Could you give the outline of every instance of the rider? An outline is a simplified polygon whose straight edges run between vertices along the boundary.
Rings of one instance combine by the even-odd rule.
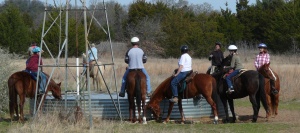
[[[178,61],[178,66],[179,66],[176,74],[173,75],[173,78],[171,82],[171,87],[173,95],[173,98],[169,101],[176,103],[178,102],[178,89],[177,87],[180,81],[186,77],[188,73],[192,70],[192,59],[188,53],[189,50],[187,45],[182,45],[180,49],[181,49],[181,54],[182,54],[179,60]]]
[[[211,60],[210,74],[213,74],[215,71],[216,67],[221,65],[221,63],[224,58],[223,53],[220,48],[221,48],[221,44],[220,42],[216,42],[215,45],[215,50],[210,53],[209,60]]]
[[[139,48],[139,38],[137,37],[133,37],[131,40],[132,48],[127,51],[125,57],[125,64],[126,62],[128,64],[128,68],[125,72],[122,79],[122,84],[121,89],[119,95],[121,97],[125,97],[125,91],[126,79],[130,69],[141,69],[144,74],[146,75],[147,85],[147,96],[149,97],[151,96],[151,92],[150,77],[147,72],[145,68],[144,67],[143,63],[146,63],[147,59],[147,57],[141,48]]]
[[[28,60],[28,64],[27,62],[25,71],[30,73],[36,77],[37,77],[39,61],[40,59],[40,65],[43,65],[42,59],[41,59],[39,54],[41,50],[39,47],[34,47],[32,50],[33,54]],[[45,93],[45,89],[46,81],[47,77],[46,76],[42,71],[42,67],[41,69],[40,76],[41,77],[40,88],[40,93]]]
[[[243,69],[243,66],[237,53],[237,49],[239,49],[234,45],[230,45],[228,48],[228,49],[230,53],[228,56],[232,56],[231,63],[231,65],[230,66],[226,66],[230,68],[230,71],[232,71],[226,78],[227,86],[228,84],[228,89],[227,93],[229,93],[229,94],[233,92],[234,92],[234,90],[231,80],[232,77],[236,76],[239,72],[240,69]]]
[[[88,52],[89,66],[89,70],[92,77],[94,75],[93,71],[94,73],[93,69],[94,65],[95,65],[98,58],[97,52],[97,48],[96,48],[94,43],[92,43],[91,46],[91,48]]]
[[[260,43],[258,47],[260,52],[259,53],[256,57],[255,61],[254,63],[257,70],[262,66],[265,64],[271,63],[270,62],[270,55],[268,54],[267,45],[263,43]],[[271,84],[272,93],[275,94],[273,95],[278,94],[278,92],[275,88],[275,82],[274,80],[270,80],[270,86]]]

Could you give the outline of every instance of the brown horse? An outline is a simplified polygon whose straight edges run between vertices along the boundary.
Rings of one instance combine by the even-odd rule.
[[[143,116],[143,124],[147,124],[146,119],[146,108],[145,104],[146,98],[146,77],[144,73],[140,70],[136,69],[138,70],[132,69],[134,70],[129,70],[129,72],[127,76],[126,87],[128,97],[129,107],[129,121],[133,122],[134,124],[136,121],[136,117],[135,110],[137,105],[138,111],[138,119],[139,123],[142,123],[141,110],[141,104],[142,102]],[[136,104],[135,106],[134,98],[136,98]]]
[[[196,74],[193,78],[187,85],[187,87],[183,92],[179,93],[179,97],[178,103],[179,109],[181,116],[181,123],[184,123],[185,120],[184,120],[182,104],[182,99],[194,98],[195,97],[200,95],[198,94],[201,94],[205,97],[206,101],[210,104],[214,114],[214,123],[216,124],[218,121],[218,117],[217,106],[214,100],[212,99],[217,95],[216,92],[216,82],[214,78],[210,75],[206,74]],[[148,103],[147,107],[151,109],[157,121],[159,119],[161,111],[160,108],[160,103],[164,98],[168,98],[169,100],[172,96],[172,93],[170,85],[173,78],[172,76],[162,82],[156,89],[153,93]],[[170,115],[172,111],[174,104],[173,102],[169,102],[169,106],[167,118],[165,119],[164,123],[168,122],[170,119]]]
[[[25,121],[24,120],[24,116],[23,111],[25,101],[25,97],[32,98],[34,98],[36,93],[36,82],[31,76],[29,73],[22,71],[21,71],[13,73],[8,79],[9,97],[9,107],[11,119],[12,121],[15,112],[17,116],[17,119],[21,122]],[[60,84],[61,83],[57,84],[51,79],[45,93],[46,95],[48,91],[51,91],[53,96],[57,99],[61,99],[61,91]],[[20,117],[19,115],[18,110],[18,104],[17,95],[19,95],[19,96]],[[42,95],[38,95],[38,99],[42,99],[41,98]],[[45,101],[43,99],[41,102]],[[45,76],[49,77],[48,75]]]
[[[273,71],[270,67],[270,63],[267,64],[265,64],[258,69],[259,73],[261,73],[265,78],[265,88],[267,104],[268,104],[271,114],[272,115],[275,117],[277,114],[278,116],[278,111],[279,97],[279,93],[277,94],[275,95],[271,93],[270,79],[275,81],[275,89],[279,92],[280,92],[280,80],[278,74]]]
[[[92,61],[90,64],[89,68],[90,72],[90,78],[94,79],[93,80],[93,86],[94,90],[95,90],[99,91],[98,90],[102,91],[103,88],[105,88],[104,84],[104,80],[101,75],[102,74],[103,76],[104,70],[104,66],[99,66],[99,70],[97,66],[95,66],[96,62],[97,61]],[[86,56],[84,53],[82,54],[83,64],[87,64]],[[87,72],[86,70],[82,73],[87,76],[86,72]],[[98,61],[97,63],[100,64],[102,63]],[[97,89],[95,88],[96,86],[97,88]]]

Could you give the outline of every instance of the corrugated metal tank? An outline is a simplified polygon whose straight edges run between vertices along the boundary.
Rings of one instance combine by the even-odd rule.
[[[91,94],[91,111],[93,117],[98,117],[104,119],[119,119],[119,116],[111,98],[109,94]],[[199,99],[183,99],[183,112],[186,119],[194,120],[199,119],[205,117],[212,117],[213,119],[213,114],[210,106],[204,98]],[[46,112],[61,111],[65,106],[65,101],[64,99],[60,101],[56,100],[51,96],[47,96],[43,107],[43,111]],[[121,115],[123,119],[128,119],[129,115],[129,105],[127,99],[127,97],[123,98],[119,98],[119,105],[118,103],[117,94],[111,94],[112,97],[118,109],[120,104]],[[66,105],[68,110],[74,109],[76,105],[76,95],[72,94],[67,94],[67,103]],[[82,96],[79,104],[82,109],[86,115],[89,115],[88,100],[88,95],[84,95],[86,96]],[[160,103],[161,110],[161,114],[162,118],[166,118],[168,109],[169,102],[167,98]],[[180,113],[177,104],[175,104],[172,111],[171,115],[171,119],[180,119]],[[217,103],[218,107],[218,112],[219,118],[225,116],[224,108],[220,100],[218,95],[218,99]],[[153,118],[150,110],[147,110],[147,116],[146,116],[148,120]],[[33,108],[33,100],[31,100],[31,108]],[[148,102],[149,98],[145,101]],[[65,98],[64,94],[62,98]]]

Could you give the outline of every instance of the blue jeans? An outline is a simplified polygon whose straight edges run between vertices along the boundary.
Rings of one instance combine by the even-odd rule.
[[[226,77],[226,81],[228,86],[228,88],[233,88],[232,81],[231,83],[231,78],[235,76],[239,73],[240,69],[237,69],[235,70],[230,74]]]
[[[171,83],[171,87],[173,95],[174,96],[176,96],[177,98],[178,94],[178,85],[180,81],[186,77],[189,72],[190,71],[185,71],[187,72],[180,72],[177,76],[172,79]]]
[[[146,78],[147,89],[147,93],[150,93],[151,91],[150,77],[147,72],[145,68],[142,68],[142,72],[145,74]],[[120,92],[123,93],[125,93],[125,88],[127,76],[129,72],[129,69],[127,69],[124,74],[122,79],[122,83]]]
[[[41,71],[39,76],[41,77],[41,80],[39,80],[39,87],[41,91],[45,92],[46,82],[47,84],[47,79],[46,75],[42,72]],[[33,75],[33,77],[34,75],[37,81],[37,72],[33,72],[28,70],[24,70],[27,72]]]

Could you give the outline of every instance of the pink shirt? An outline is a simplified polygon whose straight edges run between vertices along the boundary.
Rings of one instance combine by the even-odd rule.
[[[267,64],[270,62],[270,57],[268,53],[261,53],[263,52],[259,53],[256,57],[254,64],[255,64],[256,69],[259,69],[262,65]]]

